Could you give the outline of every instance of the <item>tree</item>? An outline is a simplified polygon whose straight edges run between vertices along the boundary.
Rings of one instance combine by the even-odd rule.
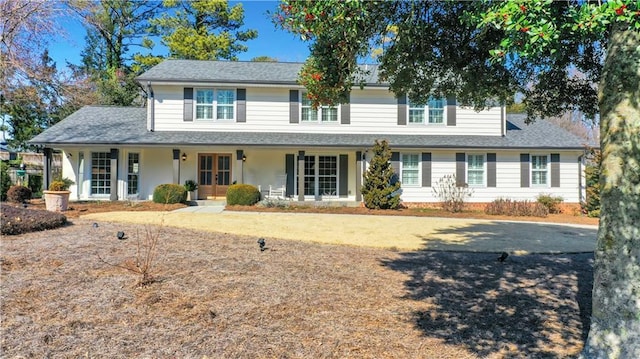
[[[80,1],[72,4],[73,9],[84,19],[84,23],[87,30],[86,43],[82,56],[82,63],[77,69],[84,71],[96,83],[100,96],[100,104],[127,106],[140,101],[141,87],[134,81],[140,69],[133,66],[133,58],[132,47],[144,48],[146,44],[145,38],[148,34],[149,22],[157,13],[160,7],[160,3],[129,0],[102,0],[94,2]]]
[[[311,41],[311,56],[300,75],[302,81],[306,72],[315,74],[308,90],[314,104],[332,104],[343,101],[353,85],[358,83],[360,69],[356,65],[357,58],[366,56],[372,44],[381,44],[391,25],[397,26],[397,35],[383,47],[379,70],[382,79],[389,81],[391,90],[398,94],[407,93],[412,101],[423,101],[430,96],[454,95],[463,103],[482,109],[490,99],[509,103],[516,91],[523,93],[529,121],[578,110],[590,118],[600,115],[602,160],[601,217],[595,256],[592,321],[583,356],[598,358],[640,358],[640,235],[636,227],[640,218],[640,72],[640,4],[629,0],[555,2],[550,0],[532,1],[519,0],[505,1],[436,2],[404,1],[372,2],[327,0],[320,2],[282,2],[274,20],[281,26]]]
[[[169,50],[169,58],[200,60],[237,60],[238,53],[247,51],[247,46],[242,42],[257,38],[257,30],[240,30],[244,24],[244,9],[240,3],[230,7],[227,0],[197,0],[193,1],[179,0],[164,0],[163,5],[167,11],[160,17],[151,21],[153,27],[152,31],[161,36],[161,41]],[[160,62],[163,56],[150,55],[148,56],[138,56],[137,60],[144,66],[150,66]],[[147,45],[152,49],[154,44],[148,40]]]
[[[364,200],[365,206],[370,209],[397,209],[400,204],[400,190],[401,184],[390,163],[392,153],[386,140],[376,141],[372,149],[373,155],[368,169],[364,175],[363,185],[361,190]]]
[[[271,57],[267,56],[256,56],[258,57],[254,57],[249,61],[256,62],[278,62],[278,59],[276,58]]]

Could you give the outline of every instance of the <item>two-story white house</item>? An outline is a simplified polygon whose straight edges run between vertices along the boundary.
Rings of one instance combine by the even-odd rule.
[[[198,181],[197,198],[224,197],[229,184],[248,183],[262,188],[283,187],[288,197],[298,201],[361,201],[362,178],[372,154],[370,150],[376,139],[387,139],[393,152],[392,163],[402,183],[402,200],[407,205],[439,201],[431,189],[441,177],[451,173],[474,190],[469,202],[489,202],[499,197],[532,200],[541,193],[562,196],[567,203],[578,203],[581,198],[581,161],[584,145],[581,139],[545,121],[526,126],[523,116],[507,116],[504,107],[498,106],[477,112],[453,99],[433,99],[425,104],[411,104],[406,96],[390,93],[387,84],[378,82],[376,66],[369,66],[370,74],[363,89],[353,88],[349,103],[333,107],[323,106],[315,111],[310,105],[303,87],[295,82],[302,63],[237,62],[166,60],[137,78],[147,89],[149,96],[146,108],[99,107],[93,106],[83,108],[34,138],[31,143],[45,146],[45,154],[49,156],[52,149],[63,151],[63,175],[74,181],[71,198],[77,200],[112,199],[150,199],[156,186],[165,183],[183,184],[187,180]]]

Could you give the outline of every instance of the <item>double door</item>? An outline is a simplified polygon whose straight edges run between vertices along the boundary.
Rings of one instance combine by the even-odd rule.
[[[205,199],[215,197],[225,197],[228,187],[231,183],[231,154],[201,153],[198,157],[198,199]]]

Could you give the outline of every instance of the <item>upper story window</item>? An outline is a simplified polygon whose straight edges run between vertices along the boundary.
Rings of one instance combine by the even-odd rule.
[[[195,89],[195,118],[198,120],[234,120],[235,96],[235,90],[229,89]]]
[[[420,185],[419,180],[419,166],[420,160],[418,154],[402,154],[401,159],[402,159],[401,164],[400,175],[402,185],[416,186]]]
[[[547,179],[548,167],[548,155],[531,155],[531,175],[532,185],[537,185],[542,186],[547,185],[548,181]]]
[[[471,186],[479,186],[484,185],[485,164],[485,160],[484,155],[480,154],[469,154],[467,157],[467,174],[468,184]]]
[[[311,101],[308,97],[306,92],[303,92],[301,102],[301,122],[314,123],[312,122],[333,123],[338,123],[338,107],[334,106],[321,106],[317,109],[313,109],[311,105]]]
[[[444,124],[446,100],[444,99],[440,99],[430,98],[426,105],[422,104],[416,104],[409,102],[409,124],[422,124],[426,123],[431,124]]]

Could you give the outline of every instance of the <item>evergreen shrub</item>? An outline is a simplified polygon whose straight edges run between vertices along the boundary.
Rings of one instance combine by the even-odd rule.
[[[256,204],[260,199],[260,193],[257,187],[252,185],[244,184],[235,184],[228,187],[226,197],[227,205],[243,205],[248,206]]]

